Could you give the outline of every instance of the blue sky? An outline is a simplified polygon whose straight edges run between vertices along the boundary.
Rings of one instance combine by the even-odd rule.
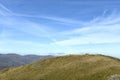
[[[27,54],[37,54],[44,55],[51,54],[49,55],[67,54],[88,53],[100,53],[108,55],[116,56],[120,56],[120,5],[120,1],[118,0],[112,1],[114,0],[58,0],[6,0],[0,0],[0,52],[3,53],[9,53],[14,52],[12,53]]]

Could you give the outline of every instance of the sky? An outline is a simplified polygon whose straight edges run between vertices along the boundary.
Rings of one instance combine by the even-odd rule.
[[[120,0],[0,0],[0,53],[9,53],[28,54],[49,55],[58,55],[71,54],[96,53],[115,56],[120,57]]]

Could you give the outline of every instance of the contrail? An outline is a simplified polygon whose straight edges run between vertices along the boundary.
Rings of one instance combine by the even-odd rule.
[[[7,13],[8,14],[14,13],[13,12],[2,4],[0,2],[0,13],[4,15]]]

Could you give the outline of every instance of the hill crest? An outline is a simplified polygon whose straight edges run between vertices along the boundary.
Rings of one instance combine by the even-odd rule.
[[[120,60],[116,58],[108,56],[100,55],[91,55],[85,54],[87,55],[71,55],[63,56],[52,58],[45,59],[32,63],[28,65],[18,67],[14,68],[7,69],[0,72],[0,80],[33,80],[107,80],[111,75],[118,74],[119,76],[120,72]]]

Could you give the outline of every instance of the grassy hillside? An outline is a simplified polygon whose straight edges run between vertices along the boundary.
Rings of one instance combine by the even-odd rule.
[[[119,75],[120,73],[120,60],[112,57],[100,55],[68,55],[70,56],[66,56],[51,58],[42,60],[25,66],[22,66],[14,68],[7,69],[0,71],[0,80],[108,80],[109,77],[113,75]]]

